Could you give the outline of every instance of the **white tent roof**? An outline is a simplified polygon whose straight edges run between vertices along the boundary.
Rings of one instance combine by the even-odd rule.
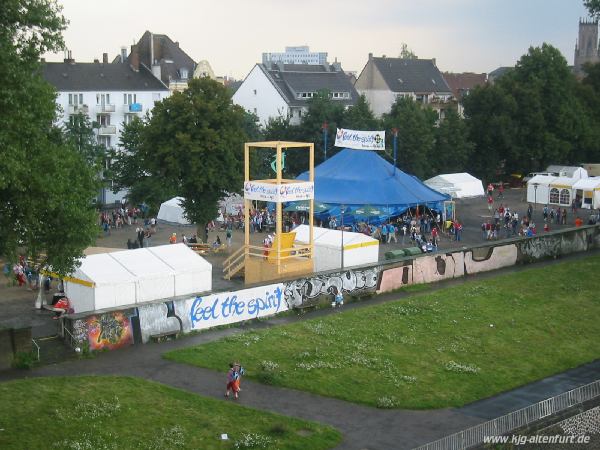
[[[188,225],[191,223],[184,216],[184,210],[181,204],[183,197],[175,197],[161,204],[157,217],[157,219],[167,222]]]
[[[151,253],[174,270],[178,272],[204,271],[208,270],[212,270],[212,265],[184,244],[180,243],[181,244],[165,245],[147,248]]]
[[[557,177],[550,181],[549,186],[552,187],[563,187],[572,188],[572,186],[579,180],[569,177],[564,176],[562,177]]]
[[[342,242],[342,231],[318,227],[314,227],[314,231],[313,238],[316,245],[340,249],[341,248]],[[348,232],[344,231],[343,234],[343,243],[345,248],[352,245],[370,243],[374,242],[378,243],[379,242],[375,239],[362,233]],[[293,230],[296,234],[296,242],[305,243],[309,243],[309,226],[305,225],[301,225]]]
[[[535,175],[534,177],[530,179],[527,183],[528,185],[532,185],[537,183],[539,185],[549,186],[553,181],[554,180],[558,178],[558,177],[547,175]]]
[[[573,185],[573,189],[587,190],[591,190],[600,189],[600,176],[595,177],[586,178],[579,180]]]
[[[103,284],[111,284],[129,282],[135,282],[136,276],[128,270],[108,253],[104,253],[87,256],[80,259],[81,265],[75,271],[72,277],[95,283],[98,285]]]
[[[430,187],[441,192],[450,194],[451,196],[460,198],[467,197],[484,196],[484,190],[482,181],[471,175],[463,172],[463,173],[440,174],[423,182]]]
[[[119,262],[137,277],[152,277],[156,275],[171,275],[174,273],[174,269],[158,258],[147,248],[141,248],[123,252],[108,254]]]
[[[573,166],[549,165],[546,170],[548,172],[565,173],[565,176],[572,178],[577,174],[577,178],[587,178],[587,170],[581,167]]]

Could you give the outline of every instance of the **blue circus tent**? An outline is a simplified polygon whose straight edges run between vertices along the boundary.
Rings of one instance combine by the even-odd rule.
[[[380,222],[388,217],[397,216],[405,212],[409,208],[419,206],[425,206],[430,209],[441,210],[444,201],[451,200],[450,196],[434,190],[424,184],[416,177],[408,174],[396,168],[394,174],[394,166],[373,151],[352,150],[346,148],[341,151],[315,168],[315,200],[333,206],[325,215],[340,216],[340,206],[344,204],[346,213],[350,216],[344,222],[349,224],[354,222],[352,211],[365,205],[378,206],[384,214],[378,218],[374,218],[373,222]],[[307,181],[309,177],[308,172],[304,172],[296,178]]]

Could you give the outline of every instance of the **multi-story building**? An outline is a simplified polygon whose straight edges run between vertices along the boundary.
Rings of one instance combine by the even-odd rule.
[[[578,39],[576,42],[574,56],[574,71],[576,75],[581,76],[583,75],[583,71],[582,66],[586,63],[596,64],[596,63],[600,62],[600,53],[598,37],[598,20],[579,20],[579,32]]]
[[[112,64],[108,62],[108,55],[104,53],[102,61],[96,60],[91,63],[76,62],[70,55],[62,62],[43,62],[43,75],[47,82],[54,86],[58,94],[56,100],[63,114],[58,118],[60,123],[67,122],[80,113],[87,115],[95,127],[98,143],[109,149],[119,147],[120,135],[125,124],[130,123],[135,116],[142,116],[152,109],[155,103],[169,96],[170,92],[169,88],[157,78],[135,58]],[[120,201],[126,193],[122,192],[113,195],[111,183],[107,179],[107,187],[101,192],[99,200],[105,204]]]
[[[292,47],[285,47],[285,52],[262,53],[262,64],[276,63],[291,64],[302,64],[323,65],[327,64],[327,52],[310,52],[309,46],[296,46]]]
[[[478,86],[484,86],[487,82],[487,74],[483,73],[474,73],[470,72],[460,73],[443,72],[443,76],[451,90],[453,96],[458,103],[458,114],[462,117],[464,112],[463,105],[463,99],[470,94],[471,90]]]
[[[444,115],[444,110],[450,107],[449,101],[452,97],[452,92],[435,63],[435,59],[415,59],[375,57],[370,52],[368,61],[359,76],[354,85],[359,94],[364,94],[374,114],[379,117],[384,113],[388,113],[398,97],[409,97],[420,103],[431,106],[436,111],[441,119]]]
[[[347,107],[355,104],[358,99],[358,95],[348,75],[344,73],[339,64],[328,65],[288,64],[279,63],[275,64],[256,64],[235,92],[232,98],[233,102],[241,106],[249,112],[255,114],[264,125],[270,118],[285,117],[289,118],[291,124],[300,124],[303,115],[308,111],[308,101],[320,91],[327,90],[333,100]]]

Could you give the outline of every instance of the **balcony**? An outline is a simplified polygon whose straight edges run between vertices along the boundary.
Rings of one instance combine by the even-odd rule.
[[[99,105],[98,110],[99,108],[99,112],[106,113],[111,113],[115,112],[115,105],[113,104],[101,104],[103,105]]]
[[[68,105],[67,111],[69,115],[78,114],[88,114],[88,110],[89,110],[87,105]]]
[[[141,113],[143,108],[142,109],[142,104],[138,103],[135,103],[131,104],[126,104],[123,106],[125,114],[126,113]]]
[[[98,135],[116,135],[116,125],[106,125],[100,127],[98,133]]]

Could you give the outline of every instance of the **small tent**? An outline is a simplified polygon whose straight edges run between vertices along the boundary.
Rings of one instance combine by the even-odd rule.
[[[127,306],[149,301],[173,298],[177,296],[190,295],[212,290],[212,265],[183,244],[170,245],[90,255],[81,259],[81,264],[70,277],[64,279],[65,293],[71,301],[75,313]]]
[[[189,225],[191,224],[184,215],[184,210],[181,204],[183,197],[175,197],[161,204],[157,217],[158,220],[165,222],[185,225]]]
[[[465,198],[483,196],[484,194],[483,182],[468,173],[453,173],[451,174],[443,174],[436,176],[424,181],[425,184],[431,188],[437,191],[448,194],[454,198]]]
[[[314,227],[313,231],[314,247],[314,268],[315,272],[340,269],[342,265],[342,246],[343,248],[343,263],[344,267],[349,267],[359,265],[374,263],[378,262],[379,252],[379,241],[361,233],[348,232],[318,227]],[[309,239],[309,226],[305,225],[301,225],[292,230],[296,233],[295,244],[300,245],[308,245]]]
[[[574,195],[581,200],[581,207],[588,209],[600,209],[600,176],[581,179],[577,181],[573,186]]]
[[[582,167],[576,166],[569,166],[553,165],[549,165],[546,170],[547,173],[554,173],[561,177],[566,177],[571,178],[576,180],[583,179],[588,177],[588,173],[586,169]]]

